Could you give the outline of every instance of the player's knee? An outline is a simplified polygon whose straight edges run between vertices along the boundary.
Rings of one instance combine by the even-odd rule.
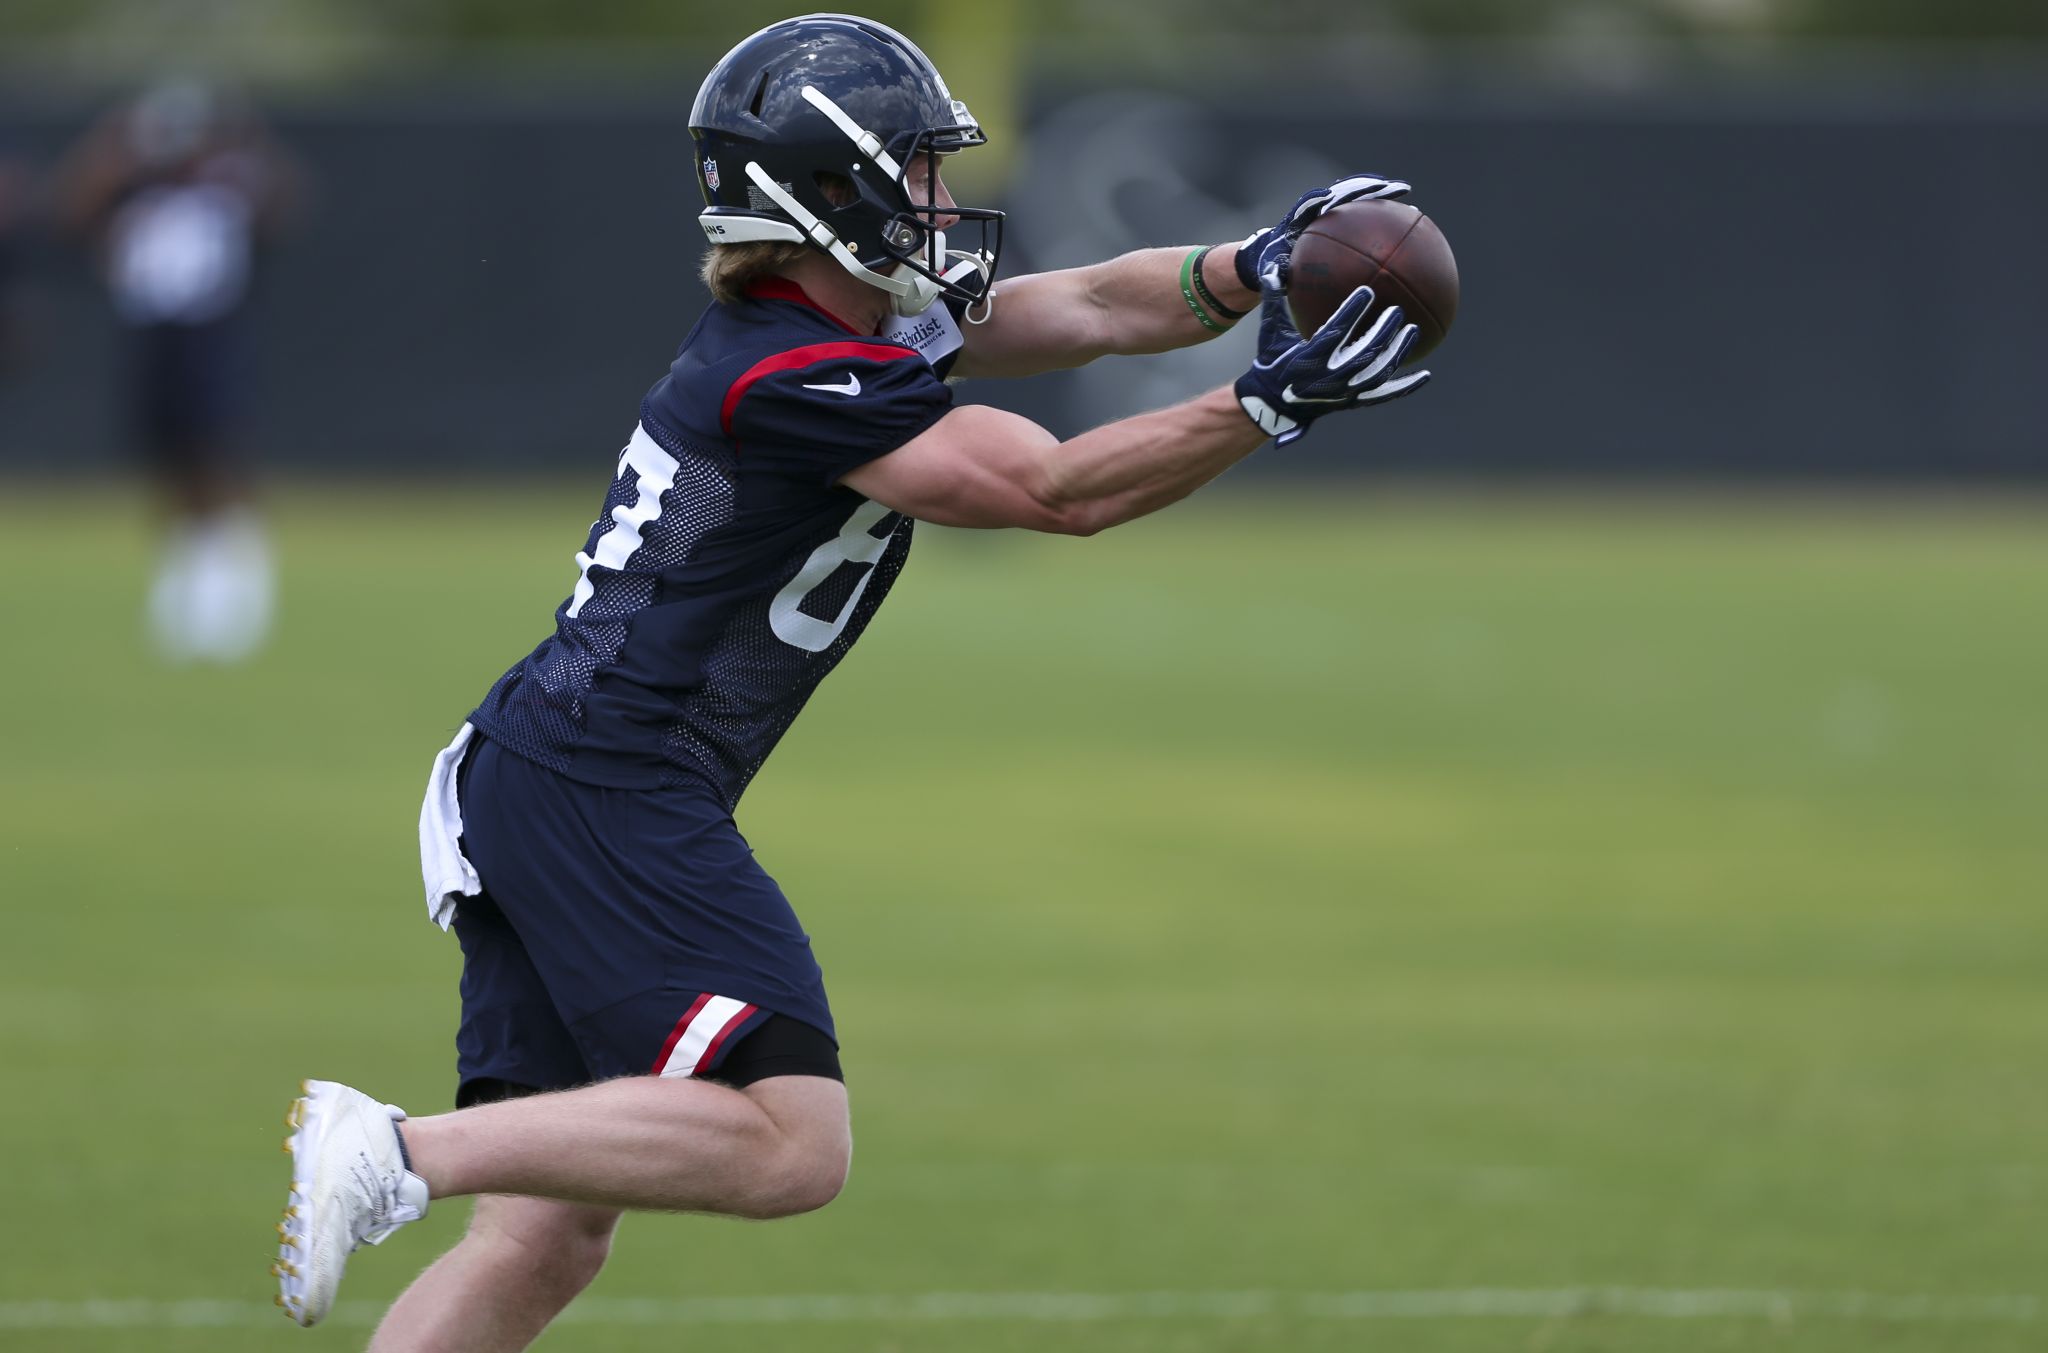
[[[832,1202],[844,1188],[851,1160],[851,1134],[844,1086],[836,1080],[819,1077],[791,1076],[759,1082],[745,1092],[761,1111],[761,1138],[752,1194],[742,1204],[741,1215],[761,1219],[787,1217],[817,1210]]]
[[[528,1282],[544,1287],[564,1303],[592,1283],[608,1258],[619,1213],[609,1210],[538,1199],[484,1199],[472,1221],[471,1235],[503,1255],[505,1262],[523,1271]]]
[[[778,1155],[744,1214],[760,1221],[796,1216],[823,1208],[839,1196],[847,1180],[850,1163],[850,1149],[841,1142],[791,1142]]]
[[[608,1259],[612,1241],[612,1230],[607,1228],[601,1233],[586,1231],[574,1231],[565,1236],[559,1250],[562,1260],[558,1281],[574,1296],[594,1281]]]
[[[845,1185],[847,1174],[845,1164],[807,1165],[786,1178],[772,1201],[771,1208],[765,1215],[771,1218],[790,1217],[822,1209],[838,1197]]]
[[[578,1216],[554,1228],[553,1249],[560,1256],[562,1279],[579,1291],[595,1278],[608,1259],[616,1226],[616,1214],[608,1216]]]
[[[845,1188],[850,1168],[850,1150],[841,1144],[814,1153],[801,1171],[791,1194],[792,1215],[818,1210],[835,1200]]]

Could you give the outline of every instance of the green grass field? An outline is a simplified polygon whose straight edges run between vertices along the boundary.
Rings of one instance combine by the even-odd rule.
[[[1088,542],[927,532],[892,600],[754,788],[739,819],[812,927],[844,1034],[860,1146],[848,1194],[820,1215],[764,1226],[697,1218],[629,1218],[612,1268],[548,1349],[1208,1353],[1212,1350],[2023,1350],[2048,1342],[2048,507],[1422,500],[1342,493],[1211,498]],[[301,1075],[342,1077],[422,1112],[450,1096],[457,948],[423,919],[413,836],[431,754],[566,593],[599,485],[511,492],[288,492],[278,504],[286,605],[276,646],[245,669],[161,671],[138,633],[148,542],[139,505],[94,488],[9,490],[0,503],[9,656],[0,680],[0,1067],[1,1350],[238,1350],[361,1346],[377,1305],[460,1231],[460,1201],[355,1262],[335,1323],[300,1333],[268,1306],[284,1105]]]

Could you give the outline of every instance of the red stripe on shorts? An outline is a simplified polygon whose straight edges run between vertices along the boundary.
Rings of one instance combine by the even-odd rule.
[[[699,995],[695,1001],[677,1023],[656,1057],[649,1073],[659,1076],[677,1044],[683,1037],[692,1021],[705,1005],[711,1000],[714,993],[707,992]]]
[[[758,1011],[758,1006],[750,1004],[745,1006],[731,1018],[711,1041],[692,1072],[693,1076],[702,1075],[713,1065],[720,1050],[731,1035]]]

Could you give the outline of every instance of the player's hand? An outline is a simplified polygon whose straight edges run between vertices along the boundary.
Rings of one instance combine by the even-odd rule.
[[[1261,297],[1255,362],[1269,365],[1303,339],[1294,323],[1287,295],[1288,259],[1282,258],[1270,265],[1259,282]]]
[[[1267,330],[1262,319],[1260,358],[1234,386],[1241,407],[1257,425],[1284,446],[1299,438],[1315,418],[1340,410],[1388,401],[1414,391],[1431,378],[1427,370],[1396,374],[1401,361],[1418,336],[1417,325],[1406,323],[1400,307],[1390,307],[1368,324],[1367,313],[1375,300],[1371,288],[1359,287],[1315,333],[1270,356],[1262,349]],[[1267,272],[1264,304],[1270,308],[1277,298],[1284,312],[1284,293],[1278,290],[1279,269]]]
[[[1280,264],[1284,281],[1286,261],[1297,238],[1317,217],[1336,207],[1352,201],[1397,198],[1411,191],[1410,183],[1369,174],[1355,174],[1303,194],[1278,224],[1253,234],[1241,244],[1234,260],[1240,282],[1248,289],[1257,290],[1267,269]]]

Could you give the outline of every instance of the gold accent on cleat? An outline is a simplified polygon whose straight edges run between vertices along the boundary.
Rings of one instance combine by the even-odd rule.
[[[274,1304],[283,1309],[289,1314],[289,1309],[287,1306],[285,1299],[282,1295],[274,1296]]]

